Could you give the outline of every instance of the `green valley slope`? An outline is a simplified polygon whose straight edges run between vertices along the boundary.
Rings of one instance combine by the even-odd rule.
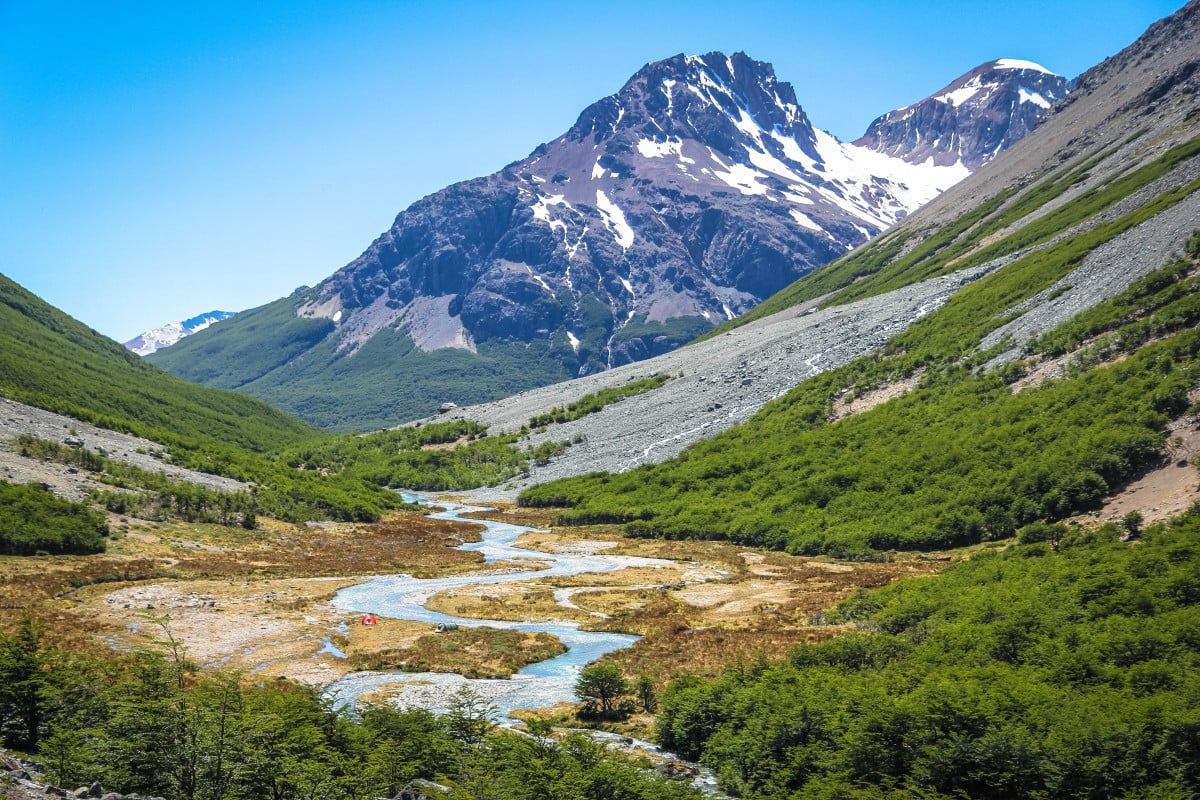
[[[173,514],[172,506],[185,518],[234,517],[251,526],[256,513],[294,521],[317,519],[377,519],[385,511],[403,504],[398,495],[355,478],[306,473],[276,457],[281,449],[300,446],[329,436],[255,399],[241,394],[192,384],[150,365],[118,344],[52,307],[4,276],[0,276],[0,396],[110,430],[137,435],[167,448],[163,463],[256,484],[246,493],[194,486],[160,469],[135,468],[103,453],[30,438],[14,445],[34,458],[68,463],[121,490],[94,495],[92,500],[121,515],[140,504],[151,503],[159,514]]]
[[[442,402],[475,403],[570,378],[555,353],[572,350],[567,340],[524,344],[482,343],[476,352],[446,348],[431,353],[419,349],[404,330],[389,330],[378,334],[350,355],[339,351],[337,338],[328,336],[335,325],[329,320],[297,317],[295,311],[304,296],[292,296],[237,315],[237,324],[217,326],[149,356],[149,363],[198,383],[248,393],[328,430],[344,432],[379,429],[403,420],[433,414]]]
[[[317,430],[251,397],[192,384],[148,364],[122,347],[49,305],[0,274],[0,395],[107,428],[131,433],[165,443],[172,441],[221,443],[259,452],[319,435]]]

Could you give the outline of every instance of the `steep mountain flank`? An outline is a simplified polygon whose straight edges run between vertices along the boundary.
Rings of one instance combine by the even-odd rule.
[[[0,274],[0,396],[108,428],[151,438],[161,442],[183,439],[193,443],[217,441],[259,451],[315,435],[317,431],[254,398],[192,384],[148,364],[129,351],[49,305]]]
[[[1200,221],[1200,147],[1194,123],[1200,112],[1195,83],[1200,55],[1198,3],[1151,27],[1140,40],[1081,77],[1078,89],[1024,141],[871,244],[811,274],[711,336],[667,356],[454,414],[515,430],[528,417],[607,385],[657,371],[682,377],[584,418],[533,435],[531,439],[583,439],[549,466],[536,468],[525,485],[600,469],[616,472],[670,458],[690,443],[713,436],[750,417],[774,397],[787,405],[832,411],[836,399],[864,394],[874,387],[913,384],[932,368],[954,370],[964,363],[995,368],[1027,354],[1032,340],[1122,291],[1181,254]],[[806,377],[847,364],[886,343],[884,367],[864,360],[830,384],[786,394]],[[748,427],[800,435],[801,422],[780,423],[767,413]]]
[[[364,254],[316,287],[260,309],[153,357],[155,363],[191,379],[254,394],[327,428],[369,428],[428,413],[444,401],[475,402],[662,354],[744,312],[791,281],[870,239],[940,193],[1023,132],[1063,86],[1062,78],[998,62],[979,68],[952,85],[975,86],[993,102],[961,102],[951,115],[915,115],[905,129],[921,142],[917,150],[882,126],[867,146],[843,143],[812,126],[788,84],[777,80],[771,66],[744,55],[712,53],[701,57],[681,55],[645,66],[616,94],[588,107],[568,132],[494,175],[454,185],[412,204]],[[1006,132],[998,140],[964,132],[977,112]],[[1002,121],[1001,99],[1020,96],[1022,84],[1038,87],[1037,102],[1016,102]],[[937,139],[955,143],[928,158],[925,143]]]

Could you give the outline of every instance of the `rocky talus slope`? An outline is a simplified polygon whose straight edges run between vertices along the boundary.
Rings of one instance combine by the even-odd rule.
[[[247,490],[247,484],[231,479],[198,472],[164,463],[165,447],[146,439],[99,428],[59,414],[0,398],[0,479],[12,483],[36,483],[45,485],[59,496],[75,501],[85,499],[92,489],[112,489],[96,481],[89,473],[65,465],[24,457],[13,443],[19,436],[25,435],[74,447],[80,447],[105,455],[113,460],[153,472],[165,472],[169,479],[191,483],[210,489],[233,492]]]

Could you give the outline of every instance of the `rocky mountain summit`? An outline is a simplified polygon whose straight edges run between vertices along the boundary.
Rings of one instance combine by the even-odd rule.
[[[1028,134],[1055,102],[1064,98],[1069,90],[1069,81],[1032,62],[1002,58],[982,65],[962,76],[935,94],[909,106],[877,118],[855,145],[898,157],[910,163],[963,164],[973,171]]]
[[[223,328],[228,345],[205,335],[156,363],[184,377],[249,392],[320,425],[307,408],[328,407],[315,387],[317,374],[333,383],[386,356],[410,380],[427,381],[421,406],[396,408],[395,421],[430,411],[443,401],[474,402],[486,398],[433,375],[453,361],[456,374],[495,372],[485,359],[514,359],[528,386],[595,372],[662,354],[752,307],[794,280],[872,238],[968,175],[973,167],[1024,133],[1065,83],[1042,72],[993,62],[962,77],[951,86],[982,86],[979,102],[966,102],[967,88],[955,89],[953,114],[913,114],[907,122],[914,146],[895,128],[881,128],[868,145],[843,143],[812,125],[789,84],[778,80],[771,66],[741,53],[677,56],[644,66],[619,92],[587,107],[567,133],[493,175],[450,186],[411,205],[363,254],[319,285],[269,307],[274,319],[311,320],[299,346],[253,312]],[[951,122],[965,131],[974,113],[989,115],[979,128],[1003,127],[998,145],[985,135],[954,134],[959,145],[926,155],[927,143],[942,138]],[[233,331],[252,337],[259,352],[274,348],[281,356],[236,367],[234,352],[248,344]],[[1000,97],[1019,96],[1023,85],[1035,87],[1037,101],[1012,104],[1012,119],[1001,120]],[[426,355],[420,376],[400,363]],[[306,384],[304,399],[294,397],[297,380]],[[521,367],[536,358],[537,370]]]
[[[812,126],[789,84],[778,81],[771,66],[741,53],[679,56],[645,66],[616,94],[589,106],[565,135],[495,175],[455,186],[416,203],[364,254],[324,283],[298,314],[337,318],[348,346],[388,325],[407,325],[419,348],[472,347],[480,340],[524,341],[565,334],[578,356],[577,372],[586,373],[651,356],[752,306],[796,278],[872,237],[968,174],[968,165],[945,158],[914,160],[901,140],[881,154],[843,143]],[[991,81],[983,94],[1013,95],[1015,70],[981,67],[953,84],[967,86],[985,77]],[[1044,110],[1049,104],[1040,93],[1005,129],[1016,139],[1028,128],[1026,111]],[[995,116],[995,102],[956,106],[955,119],[964,127],[975,110]],[[911,128],[928,141],[942,132],[915,119]],[[983,157],[969,151],[973,164]]]
[[[142,334],[124,343],[125,347],[141,356],[146,356],[172,345],[185,337],[207,328],[214,323],[234,316],[236,312],[214,310],[179,322],[173,322]]]
[[[811,126],[790,85],[777,81],[771,66],[738,53],[731,57],[714,52],[702,57],[678,56],[643,67],[620,92],[589,106],[565,135],[495,175],[454,186],[414,204],[363,255],[322,284],[297,313],[335,319],[346,348],[388,326],[405,325],[419,348],[473,348],[483,340],[521,341],[565,335],[575,354],[574,371],[584,374],[655,355],[752,306],[800,276],[875,235],[967,174],[964,165],[916,164],[842,143]]]

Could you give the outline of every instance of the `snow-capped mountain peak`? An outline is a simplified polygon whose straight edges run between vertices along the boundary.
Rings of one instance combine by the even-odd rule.
[[[879,117],[855,144],[902,158],[911,163],[923,163],[930,159],[938,165],[961,163],[973,171],[1028,133],[1054,103],[1066,96],[1070,83],[1064,78],[1031,61],[1005,58],[988,62],[967,73],[939,91],[921,101]]]
[[[123,344],[126,348],[143,357],[174,344],[185,337],[207,328],[215,323],[234,316],[236,312],[218,311],[211,311],[182,321],[170,323],[140,335]]]
[[[910,107],[880,119],[914,118],[903,126],[915,140],[845,143],[811,125],[790,84],[777,79],[772,67],[743,53],[675,56],[643,66],[619,91],[584,108],[571,129],[494,174],[452,185],[409,206],[363,254],[317,286],[286,300],[300,317],[325,321],[308,329],[322,332],[337,360],[353,358],[371,342],[406,336],[412,357],[472,363],[462,352],[433,354],[450,348],[526,359],[540,353],[536,374],[585,374],[663,353],[745,311],[801,276],[883,231],[964,177],[978,164],[970,148],[938,146],[938,124],[969,125],[977,94],[991,92],[992,72],[1014,83],[1013,106],[1020,101],[1019,86],[1048,100],[1043,72],[997,61],[960,78],[939,94],[952,94],[956,104],[928,99],[937,114]],[[311,365],[297,358],[270,380],[291,380]],[[459,379],[450,401],[480,400],[464,395]],[[1034,101],[1018,103],[1022,109],[1045,110]],[[242,383],[258,383],[262,375],[245,374]],[[250,316],[231,325],[252,326]]]

